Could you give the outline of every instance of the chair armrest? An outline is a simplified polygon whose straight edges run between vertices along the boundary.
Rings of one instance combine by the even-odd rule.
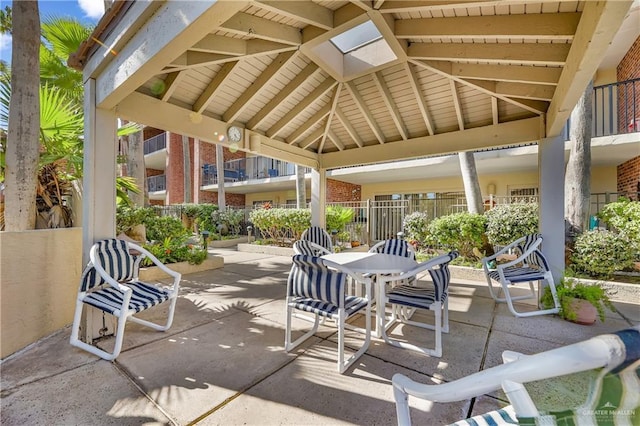
[[[372,246],[368,251],[368,252],[373,253],[377,253],[377,249],[385,244],[385,240],[381,241]]]
[[[497,265],[496,269],[500,270],[504,270],[504,269],[521,263],[525,261],[533,252],[537,251],[541,254],[534,245],[528,250],[526,251],[515,259],[506,263],[504,263]]]
[[[181,274],[169,268],[157,259],[154,255],[144,248],[137,244],[128,242],[128,247],[138,251],[148,258],[157,266],[164,272],[173,277],[172,291],[177,292],[179,288],[179,284],[181,279]]]
[[[356,273],[349,268],[345,266],[331,261],[323,258],[322,259],[323,264],[329,268],[345,273],[355,281],[364,284],[365,288],[365,293],[367,300],[372,301],[371,282],[371,277]]]

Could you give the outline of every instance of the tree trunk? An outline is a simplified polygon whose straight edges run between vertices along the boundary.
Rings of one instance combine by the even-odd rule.
[[[590,206],[591,151],[592,113],[592,102],[593,82],[590,82],[571,114],[570,123],[570,138],[571,148],[565,176],[565,215],[567,222],[570,242],[577,235],[588,229]]]
[[[148,192],[146,181],[146,171],[144,161],[144,148],[143,133],[142,130],[128,136],[127,163],[127,175],[134,178],[139,188],[140,192],[136,194],[132,192],[128,193],[130,198],[136,206],[143,207],[147,204]]]
[[[183,173],[184,195],[184,203],[192,203],[191,178],[191,163],[190,159],[189,138],[188,136],[182,135],[183,155]]]
[[[480,187],[475,164],[474,152],[461,152],[457,155],[459,156],[460,167],[463,179],[466,200],[467,202],[467,209],[469,213],[483,214],[484,208]]]
[[[224,153],[222,145],[216,144],[216,164],[218,184],[218,205],[219,211],[223,212],[226,208],[225,197],[225,190],[224,183],[225,185],[224,172],[224,160],[223,155]]]
[[[8,138],[6,154],[5,225],[7,231],[23,231],[35,228],[36,214],[36,189],[40,142],[39,141],[40,118],[39,78],[40,23],[38,1],[14,1],[13,6],[13,18],[11,80],[11,96],[9,109]]]
[[[296,170],[296,198],[297,208],[306,208],[306,193],[305,172],[304,167],[296,164],[295,166]]]

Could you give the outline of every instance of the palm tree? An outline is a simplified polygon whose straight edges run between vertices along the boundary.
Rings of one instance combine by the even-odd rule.
[[[459,156],[460,167],[464,185],[466,201],[467,201],[467,209],[469,213],[483,214],[484,211],[483,202],[476,169],[474,153],[472,152],[461,152],[457,155]]]

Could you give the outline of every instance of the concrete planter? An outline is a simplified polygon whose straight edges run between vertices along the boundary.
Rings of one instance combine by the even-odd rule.
[[[213,240],[208,242],[208,246],[212,248],[226,248],[233,247],[239,244],[243,243],[247,243],[249,237],[243,236],[238,238],[233,239],[219,240]],[[252,242],[254,239],[252,236],[251,238]]]
[[[278,256],[293,256],[293,249],[290,247],[281,247],[268,245],[264,245],[250,244],[244,243],[242,244],[238,244],[238,251],[253,253],[259,253]]]
[[[189,264],[187,261],[169,264],[165,265],[169,268],[184,275],[186,274],[221,268],[224,266],[224,258],[220,256],[216,256],[209,254],[208,258],[198,265]],[[143,281],[152,281],[170,277],[157,267],[153,266],[151,267],[141,268],[140,271],[139,278]]]

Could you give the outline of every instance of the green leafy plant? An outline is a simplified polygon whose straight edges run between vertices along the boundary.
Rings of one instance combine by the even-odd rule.
[[[335,230],[339,232],[344,230],[344,228],[348,223],[352,221],[354,213],[353,209],[344,207],[339,205],[331,205],[326,208],[326,228],[329,232]]]
[[[572,264],[573,269],[578,272],[583,272],[595,277],[609,277],[613,272],[622,270],[632,266],[634,258],[632,248],[632,244],[629,239],[625,234],[619,234],[609,231],[592,230],[579,235],[576,239],[573,253],[571,257]]]
[[[455,249],[459,251],[461,255],[467,258],[474,257],[473,248],[479,248],[483,246],[486,221],[485,216],[463,212],[444,216],[433,220],[428,227],[429,234],[441,245],[449,249]]]
[[[174,263],[186,261],[192,264],[200,264],[207,258],[207,251],[195,245],[185,244],[183,242],[168,237],[160,242],[150,244],[146,244],[143,246],[164,264]],[[150,266],[154,264],[148,259],[144,259],[142,266]]]
[[[198,211],[196,219],[200,232],[205,231],[212,233],[217,232],[216,225],[213,220],[213,213],[218,210],[218,206],[214,204],[198,204]]]
[[[595,307],[602,322],[605,322],[605,308],[613,311],[614,307],[605,291],[601,286],[596,284],[592,285],[582,283],[572,278],[565,277],[556,287],[557,294],[560,305],[559,315],[563,318],[572,321],[577,320],[577,313],[572,309],[571,305],[573,299],[581,299],[587,301]],[[541,301],[542,305],[547,309],[554,306],[553,298],[549,286],[546,286]]]
[[[428,227],[429,223],[428,215],[423,212],[415,212],[406,216],[403,220],[403,230],[407,239],[410,241],[415,241],[420,246],[426,245],[429,235]]]
[[[181,220],[171,216],[155,216],[145,218],[145,223],[146,231],[147,240],[152,241],[162,241],[168,238],[170,238],[176,241],[182,242],[186,240],[190,233],[184,226]]]
[[[499,205],[484,214],[487,220],[486,233],[489,243],[494,245],[505,246],[521,237],[538,232],[538,205],[534,203],[516,203],[510,204]]]
[[[611,228],[613,228],[618,234],[626,236],[632,244],[632,247],[634,260],[640,260],[640,201],[633,201],[621,196],[617,201],[606,205],[598,215],[601,220]]]
[[[240,232],[240,225],[244,219],[244,211],[240,210],[227,210],[223,211],[217,210],[212,213],[212,220],[216,225],[216,227],[222,225],[226,226],[228,230],[230,230],[231,234],[237,236]]]
[[[285,239],[290,233],[293,234],[293,239],[299,239],[303,231],[309,227],[311,222],[311,213],[309,209],[290,209],[274,208],[264,209],[265,208],[252,210],[249,215],[250,220],[254,227],[258,229],[266,239],[274,240],[280,245],[284,245]]]
[[[155,212],[149,208],[136,208],[125,205],[123,206],[119,206],[116,211],[116,234],[127,233],[136,225],[146,225],[146,222],[151,218],[156,217]]]

